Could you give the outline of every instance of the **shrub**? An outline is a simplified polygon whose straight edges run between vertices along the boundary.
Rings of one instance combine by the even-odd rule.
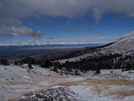
[[[0,59],[0,64],[4,65],[8,65],[10,64],[6,61],[8,60],[2,59]]]
[[[101,72],[100,73],[100,68],[98,68],[95,73],[96,74],[100,74]]]

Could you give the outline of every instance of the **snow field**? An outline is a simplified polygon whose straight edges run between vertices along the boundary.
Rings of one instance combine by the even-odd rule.
[[[75,93],[74,96],[78,94],[78,99],[75,101],[97,101],[98,99],[101,101],[133,101],[134,97],[134,71],[129,71],[121,72],[121,70],[101,70],[101,74],[96,75],[91,71],[87,73],[80,76],[74,76],[66,75],[62,76],[56,73],[51,71],[48,69],[44,69],[37,66],[33,66],[34,68],[35,69],[29,71],[26,65],[25,68],[24,68],[17,66],[12,65],[8,66],[4,66],[0,65],[0,101],[15,101],[26,94],[33,94],[42,90],[46,90],[50,88],[51,89],[52,88],[67,87],[67,92],[73,91]],[[110,71],[114,71],[111,74]]]

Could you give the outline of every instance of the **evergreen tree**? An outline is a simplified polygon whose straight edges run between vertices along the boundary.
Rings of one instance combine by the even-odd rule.
[[[58,73],[58,70],[56,66],[54,66],[53,71]]]
[[[8,60],[2,59],[0,59],[0,64],[4,65],[8,65],[10,64],[6,61]]]
[[[32,64],[30,62],[28,65],[29,69],[33,69]]]
[[[15,60],[14,65],[16,65],[17,67],[18,63],[17,60],[16,62]]]
[[[100,73],[100,68],[97,69],[95,74],[100,74],[101,72]]]
[[[50,60],[46,59],[45,62],[41,62],[40,65],[41,67],[46,68],[50,68],[48,67],[53,65],[52,64]]]

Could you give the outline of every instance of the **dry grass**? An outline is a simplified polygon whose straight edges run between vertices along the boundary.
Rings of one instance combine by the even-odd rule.
[[[134,95],[134,81],[123,80],[109,79],[82,79],[84,80],[77,81],[65,82],[52,85],[47,88],[51,87],[50,88],[57,85],[65,86],[78,85],[82,83],[83,82],[89,83],[90,84],[86,84],[86,88],[90,88],[88,90],[97,94],[101,94],[105,96],[113,96],[113,95],[117,97],[115,98],[120,97],[124,97]]]
[[[109,79],[86,79],[85,82],[96,84],[109,85],[119,85],[119,86],[123,85],[130,86],[128,85],[133,85],[134,87],[134,81],[123,80]]]
[[[27,92],[27,94],[32,94],[33,92],[37,92],[43,90],[48,89],[54,86],[60,85],[61,86],[65,86],[80,85],[84,82],[85,82],[84,86],[86,87],[87,91],[90,91],[94,93],[99,94],[110,97],[111,96],[122,97],[134,95],[134,85],[134,81],[123,80],[107,79],[85,79],[77,81],[69,81],[70,76],[66,77],[62,76],[54,76],[56,77],[50,76],[45,76],[43,80],[41,80],[43,77],[40,79],[30,79],[30,81],[33,80],[32,82],[17,82],[13,81],[9,83],[9,80],[8,83],[5,85],[17,85],[21,84],[23,85],[27,85],[27,84],[32,86],[34,83],[34,86],[38,86],[38,88],[34,91]],[[41,84],[40,86],[39,82],[40,82],[43,81],[43,82],[47,81],[50,85],[43,85]],[[23,93],[19,94],[22,96],[25,94]],[[12,100],[11,100],[9,101],[14,101]],[[133,89],[131,89],[132,87]],[[13,90],[15,90],[14,88]],[[118,89],[115,89],[116,88]]]
[[[95,93],[101,95],[99,94],[106,96],[113,96],[113,95],[117,97],[124,97],[134,95],[134,89],[133,88],[134,86],[127,86],[129,87],[125,86],[121,87],[120,86],[116,86],[116,89],[113,88],[109,86],[105,85],[101,86],[97,85],[94,86],[89,89],[89,90]]]
[[[57,84],[54,85],[66,86],[77,85],[82,81],[74,81],[70,82],[65,82]]]
[[[115,95],[116,98],[120,98],[121,97],[122,98],[127,96],[131,96],[134,95],[134,89],[132,89],[128,87],[124,87],[124,88],[113,90],[109,90],[109,93],[108,91],[107,96]]]
[[[97,94],[101,94],[107,96],[123,97],[134,95],[134,81],[123,80],[107,79],[100,79],[102,80],[98,79],[90,79],[92,80],[87,80],[88,83],[92,83],[89,85],[87,85],[87,88],[89,88],[88,90]]]
[[[106,86],[100,86],[96,85],[94,86],[93,86],[89,89],[90,91],[99,95],[104,91],[107,91],[108,89],[108,87]]]

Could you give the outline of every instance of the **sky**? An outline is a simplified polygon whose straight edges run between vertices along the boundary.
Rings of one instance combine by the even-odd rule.
[[[134,0],[0,0],[0,44],[1,46],[8,45],[34,45],[57,44],[104,44],[116,41],[118,39],[126,34],[131,33],[134,29]]]

